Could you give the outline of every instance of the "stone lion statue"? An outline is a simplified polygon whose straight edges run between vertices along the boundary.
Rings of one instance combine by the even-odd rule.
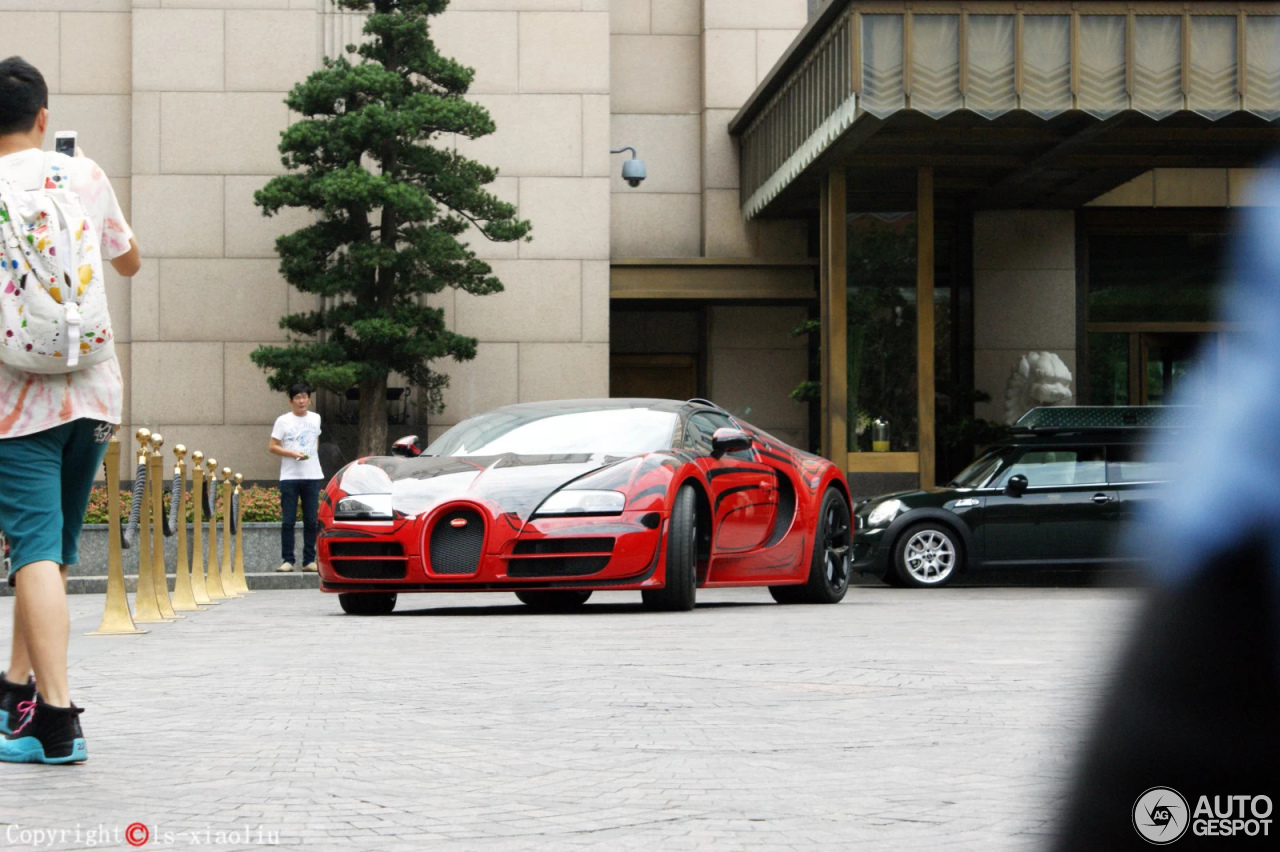
[[[1051,352],[1029,352],[1021,357],[1014,368],[1007,385],[1005,399],[1005,423],[1011,426],[1032,408],[1046,406],[1067,404],[1072,398],[1072,374],[1060,357]]]

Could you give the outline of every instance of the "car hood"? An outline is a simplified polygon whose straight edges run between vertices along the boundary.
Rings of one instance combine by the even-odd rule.
[[[900,500],[908,509],[938,507],[942,506],[950,501],[974,493],[973,489],[940,486],[928,489],[918,489],[875,496],[859,507],[859,511],[868,512],[877,505],[886,501],[894,499]]]
[[[394,510],[408,517],[415,517],[446,501],[467,498],[495,505],[500,512],[515,514],[525,521],[549,495],[582,476],[605,468],[619,466],[638,458],[593,454],[527,455],[505,454],[494,456],[435,457],[404,458],[396,457],[376,457],[364,459],[347,467],[339,475],[339,487],[348,494],[392,492]],[[630,477],[622,476],[619,485],[625,485]]]

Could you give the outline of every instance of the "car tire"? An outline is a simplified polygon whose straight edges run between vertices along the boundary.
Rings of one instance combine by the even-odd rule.
[[[665,585],[662,589],[642,590],[642,602],[647,609],[662,611],[688,611],[693,609],[696,603],[697,559],[697,499],[693,486],[685,485],[677,492],[668,528],[666,555]]]
[[[515,592],[516,597],[524,604],[537,612],[568,612],[576,610],[585,604],[592,595],[592,591],[566,590],[524,590]]]
[[[893,572],[902,586],[917,588],[934,588],[947,585],[963,567],[964,559],[963,545],[958,534],[951,527],[935,522],[926,522],[910,526],[895,542],[893,556]]]
[[[770,594],[775,601],[780,604],[795,604],[804,602],[800,593],[805,587],[798,585],[776,585],[768,587]]]
[[[397,598],[396,593],[340,593],[338,597],[341,608],[346,614],[367,616],[390,614],[396,606]]]
[[[899,576],[895,568],[890,566],[880,578],[883,583],[889,586],[897,588],[902,588],[906,585]]]
[[[840,602],[847,592],[850,580],[850,555],[852,544],[852,516],[847,502],[837,488],[828,488],[820,504],[807,582],[801,585],[771,586],[770,593],[778,603],[832,604]]]

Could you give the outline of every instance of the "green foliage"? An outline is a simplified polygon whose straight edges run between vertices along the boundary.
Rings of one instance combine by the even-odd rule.
[[[289,344],[259,347],[251,356],[277,391],[301,380],[339,393],[355,385],[377,393],[394,372],[422,391],[431,410],[439,410],[446,377],[431,370],[431,361],[447,357],[463,362],[475,356],[476,340],[447,330],[442,309],[429,306],[426,298],[449,287],[480,295],[502,291],[502,283],[464,241],[470,227],[487,240],[506,242],[529,239],[530,223],[517,218],[515,207],[487,191],[498,171],[459,155],[446,140],[454,134],[474,140],[496,131],[487,110],[464,99],[475,72],[438,52],[430,37],[429,18],[444,11],[449,0],[332,0],[340,9],[370,13],[364,28],[366,40],[295,86],[284,101],[301,119],[283,132],[279,148],[288,173],[274,178],[255,194],[255,202],[269,217],[290,206],[314,211],[317,222],[276,240],[281,273],[297,290],[322,297],[320,308],[283,316],[279,325],[291,334]],[[385,404],[381,399],[361,411],[361,441],[376,428],[385,436]]]
[[[257,486],[242,487],[241,499],[243,511],[243,520],[247,523],[278,523],[283,519],[279,489]],[[104,486],[98,485],[92,488],[84,520],[85,524],[108,524],[108,506],[107,491]],[[132,502],[132,495],[130,491],[123,489],[117,495],[120,507],[122,525],[126,523]],[[186,522],[190,524],[194,522],[193,495],[189,492],[187,502]],[[222,505],[220,501],[218,505],[219,519],[221,519]],[[167,513],[169,496],[166,492],[165,507]]]
[[[798,402],[805,403],[815,400],[820,400],[821,396],[821,382],[814,380],[806,380],[799,383],[789,394],[790,398]]]

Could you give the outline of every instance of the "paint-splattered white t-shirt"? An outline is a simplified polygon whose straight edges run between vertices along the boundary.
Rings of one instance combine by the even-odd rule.
[[[80,418],[91,418],[118,425],[121,421],[123,383],[118,361],[113,358],[87,368],[63,374],[33,374],[0,364],[0,439],[32,435]],[[68,172],[67,181],[59,186],[77,194],[99,237],[101,256],[104,262],[128,253],[133,234],[122,212],[112,186],[102,169],[90,158],[58,158],[58,167]],[[37,187],[43,179],[44,156],[40,150],[33,148],[0,158],[0,175],[19,187]],[[5,274],[0,271],[0,289],[6,285]]]

